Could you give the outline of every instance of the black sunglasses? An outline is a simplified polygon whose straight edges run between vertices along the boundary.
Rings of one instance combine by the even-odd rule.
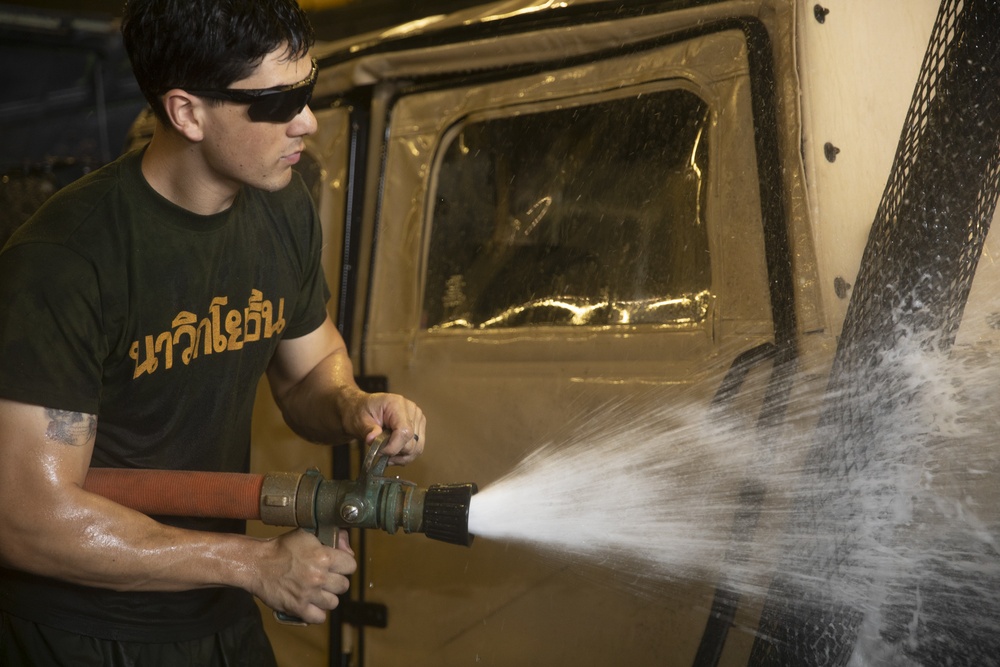
[[[261,89],[188,90],[187,92],[197,96],[248,104],[248,113],[251,121],[258,122],[287,123],[297,116],[310,101],[317,78],[317,63],[313,57],[310,75],[298,83]]]

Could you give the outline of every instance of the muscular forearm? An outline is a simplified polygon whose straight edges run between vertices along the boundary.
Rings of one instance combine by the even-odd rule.
[[[393,464],[403,464],[413,460],[422,450],[426,420],[420,408],[411,401],[395,394],[364,392],[355,384],[352,365],[343,341],[333,324],[328,320],[312,333],[300,338],[282,341],[268,370],[268,377],[273,395],[287,423],[302,437],[317,442],[337,444],[353,438],[368,440],[375,438],[380,429],[390,429],[394,433],[382,449]]]
[[[337,606],[337,594],[346,591],[355,564],[347,543],[338,548],[326,547],[307,531],[293,531],[272,540],[259,540],[245,536],[185,530],[163,525],[141,514],[83,489],[94,445],[97,420],[96,416],[0,400],[0,499],[0,565],[84,585],[128,591],[176,591],[218,586],[239,587],[257,596],[273,608],[294,614],[310,622],[322,622],[326,611]]]
[[[0,514],[0,528],[6,538],[0,543],[0,562],[14,568],[78,584],[122,591],[179,591],[218,586],[239,587],[260,598],[267,606],[296,615],[311,623],[323,622],[327,610],[337,607],[339,595],[346,591],[356,564],[345,537],[336,549],[322,545],[312,534],[298,530],[267,541],[239,535],[184,530],[166,526],[105,499],[81,491],[68,493],[65,500],[45,506],[36,503],[38,510],[15,520],[10,513]]]
[[[278,399],[285,421],[301,436],[314,442],[337,444],[355,438],[365,441],[374,437],[378,429],[388,429],[393,433],[381,450],[392,464],[406,464],[422,452],[422,437],[426,421],[420,407],[399,395],[385,393],[371,394],[364,392],[356,386],[350,373],[344,374],[337,369],[338,363],[331,359],[329,364],[321,364],[301,382],[293,386]]]
[[[0,551],[0,558],[10,567],[79,584],[119,590],[175,591],[214,586],[235,586],[250,590],[252,581],[259,577],[259,564],[266,561],[267,544],[245,536],[198,532],[170,527],[79,488],[60,490],[50,488],[39,492],[17,512],[5,513],[0,521],[4,537]]]
[[[343,342],[332,323],[328,320],[312,333],[297,339],[283,341],[268,371],[268,378],[275,401],[281,410],[286,423],[302,437],[315,442],[338,444],[365,434],[368,429],[356,419],[366,402],[367,394],[359,389],[354,380],[353,367]]]
[[[314,442],[337,444],[343,443],[355,437],[362,437],[361,425],[348,421],[360,412],[367,401],[367,394],[357,387],[354,381],[349,361],[331,358],[324,361],[301,381],[289,387],[280,395],[275,397],[286,423],[301,437]]]

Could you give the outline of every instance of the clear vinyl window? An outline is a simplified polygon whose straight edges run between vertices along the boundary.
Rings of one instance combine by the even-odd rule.
[[[471,118],[450,132],[443,143],[432,188],[431,229],[423,307],[425,328],[493,329],[539,325],[598,326],[633,324],[690,325],[706,319],[709,303],[710,261],[705,221],[710,111],[705,101],[687,89],[674,89],[585,104],[522,112],[499,118]]]

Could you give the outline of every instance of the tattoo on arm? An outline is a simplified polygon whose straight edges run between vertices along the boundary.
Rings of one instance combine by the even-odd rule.
[[[97,419],[96,415],[46,408],[46,416],[50,419],[46,432],[46,437],[51,440],[63,444],[74,446],[83,446],[96,435]]]

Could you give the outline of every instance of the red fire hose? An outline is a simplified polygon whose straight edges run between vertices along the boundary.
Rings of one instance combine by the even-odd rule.
[[[468,517],[472,497],[476,492],[476,484],[438,484],[425,489],[403,480],[383,476],[387,458],[376,456],[381,444],[377,438],[371,446],[373,464],[366,466],[356,480],[325,480],[317,469],[303,473],[275,472],[264,475],[256,474],[134,469],[91,468],[84,482],[83,489],[148,515],[258,520],[267,525],[302,528],[314,532],[324,544],[336,545],[336,531],[342,528],[364,529],[376,528],[392,534],[399,530],[407,533],[420,532],[430,538],[455,544],[470,545],[473,537],[468,530]]]
[[[117,503],[149,515],[223,518],[247,520],[260,519],[260,500],[265,475],[234,473],[173,471],[156,470],[93,468],[88,472],[83,489],[105,497]]]

